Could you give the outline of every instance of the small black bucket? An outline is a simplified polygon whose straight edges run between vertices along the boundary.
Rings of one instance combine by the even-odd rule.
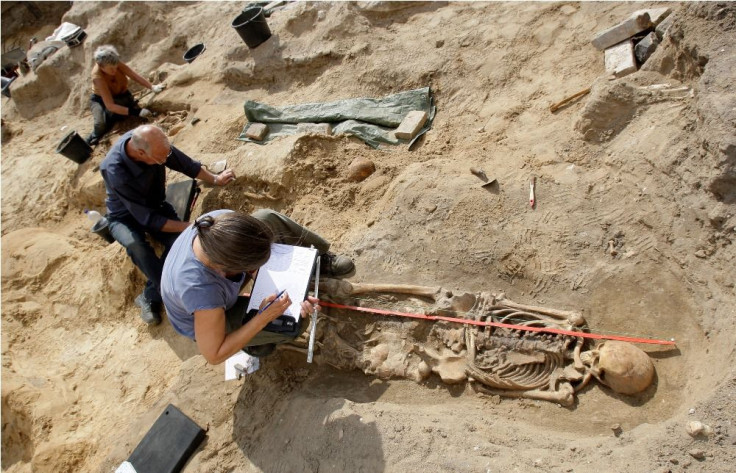
[[[203,53],[206,49],[204,43],[199,43],[191,48],[184,54],[183,58],[187,63],[191,63],[194,59]]]
[[[271,37],[271,32],[268,26],[262,7],[251,7],[244,10],[233,20],[232,25],[245,43],[252,49],[257,47]]]
[[[76,131],[72,131],[65,136],[57,147],[56,152],[61,154],[79,164],[82,164],[88,160],[92,153],[92,149],[82,137],[78,135]]]
[[[103,217],[95,223],[91,228],[91,232],[95,233],[109,243],[113,243],[116,241],[109,230],[108,224],[108,220],[104,217]]]
[[[17,77],[9,78],[3,76],[2,78],[1,76],[2,90],[2,95],[6,97],[11,98],[10,85]]]

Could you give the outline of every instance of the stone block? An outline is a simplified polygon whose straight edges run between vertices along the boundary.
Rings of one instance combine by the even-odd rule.
[[[658,25],[669,16],[672,11],[669,7],[664,7],[660,8],[655,8],[638,10],[631,15],[636,16],[646,12],[649,16],[652,27]]]
[[[599,50],[604,50],[625,40],[651,27],[651,21],[648,13],[644,12],[633,15],[623,22],[613,27],[598,33],[591,42],[594,47]]]
[[[667,31],[674,21],[676,15],[669,15],[660,23],[656,26],[655,31],[660,40],[663,38]]]
[[[246,136],[251,139],[258,141],[263,140],[268,132],[268,127],[266,124],[258,123],[251,123],[246,132]]]
[[[639,65],[645,63],[646,61],[656,49],[660,41],[658,37],[655,32],[651,32],[640,41],[636,45],[634,49],[636,59],[639,61]]]
[[[302,134],[316,134],[331,135],[332,133],[331,125],[328,123],[308,123],[298,123],[297,128],[297,133]]]
[[[637,68],[635,59],[633,42],[628,39],[605,50],[605,71],[616,76],[617,78],[622,77],[637,71]]]
[[[428,117],[426,112],[422,111],[413,111],[408,113],[394,133],[396,138],[410,140],[416,135],[425,123]]]

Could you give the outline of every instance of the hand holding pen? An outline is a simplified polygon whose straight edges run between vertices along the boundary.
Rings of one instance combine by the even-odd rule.
[[[284,289],[280,293],[269,296],[264,299],[261,304],[262,306],[259,310],[258,315],[265,314],[265,316],[269,322],[277,318],[285,312],[291,304],[291,299]]]

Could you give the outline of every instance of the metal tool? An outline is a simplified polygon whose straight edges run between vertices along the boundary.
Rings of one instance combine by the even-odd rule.
[[[482,168],[471,167],[469,171],[484,182],[479,186],[485,188],[489,188],[497,184],[496,178],[488,178],[488,177]]]
[[[490,188],[498,185],[497,180],[496,178],[491,178],[486,182],[481,184],[480,187],[485,188]]]
[[[315,306],[312,316],[308,348],[307,359],[307,363],[312,363],[313,359],[314,343],[315,342],[316,328],[318,313],[317,307]],[[315,273],[315,286],[314,297],[318,299],[319,282],[320,272],[320,259],[319,254],[317,257]]]
[[[237,375],[237,379],[240,380],[243,376],[247,375],[247,371],[246,370],[240,363],[234,365],[234,370],[236,371]]]
[[[535,194],[535,188],[536,178],[537,177],[533,176],[530,181],[530,189],[529,200],[530,206],[532,209],[534,208],[536,203]]]
[[[488,178],[483,169],[474,167],[470,167],[470,172],[485,182],[488,182]]]

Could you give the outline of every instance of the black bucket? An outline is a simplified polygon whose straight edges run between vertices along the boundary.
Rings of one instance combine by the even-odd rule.
[[[194,59],[203,53],[206,49],[204,43],[199,43],[191,48],[184,54],[183,58],[187,63],[191,63]]]
[[[245,43],[252,49],[257,47],[271,37],[271,32],[268,26],[262,7],[251,7],[244,10],[233,20],[232,25]]]
[[[88,160],[92,153],[92,149],[82,137],[78,135],[76,131],[72,131],[65,136],[57,147],[56,152],[61,154],[79,164],[82,164]]]
[[[108,224],[108,220],[104,217],[103,217],[95,223],[91,228],[91,232],[95,233],[109,243],[113,243],[116,241],[109,230]]]
[[[1,76],[2,90],[2,95],[9,98],[11,97],[10,88],[10,84],[18,77],[8,78],[3,76],[2,78]]]

